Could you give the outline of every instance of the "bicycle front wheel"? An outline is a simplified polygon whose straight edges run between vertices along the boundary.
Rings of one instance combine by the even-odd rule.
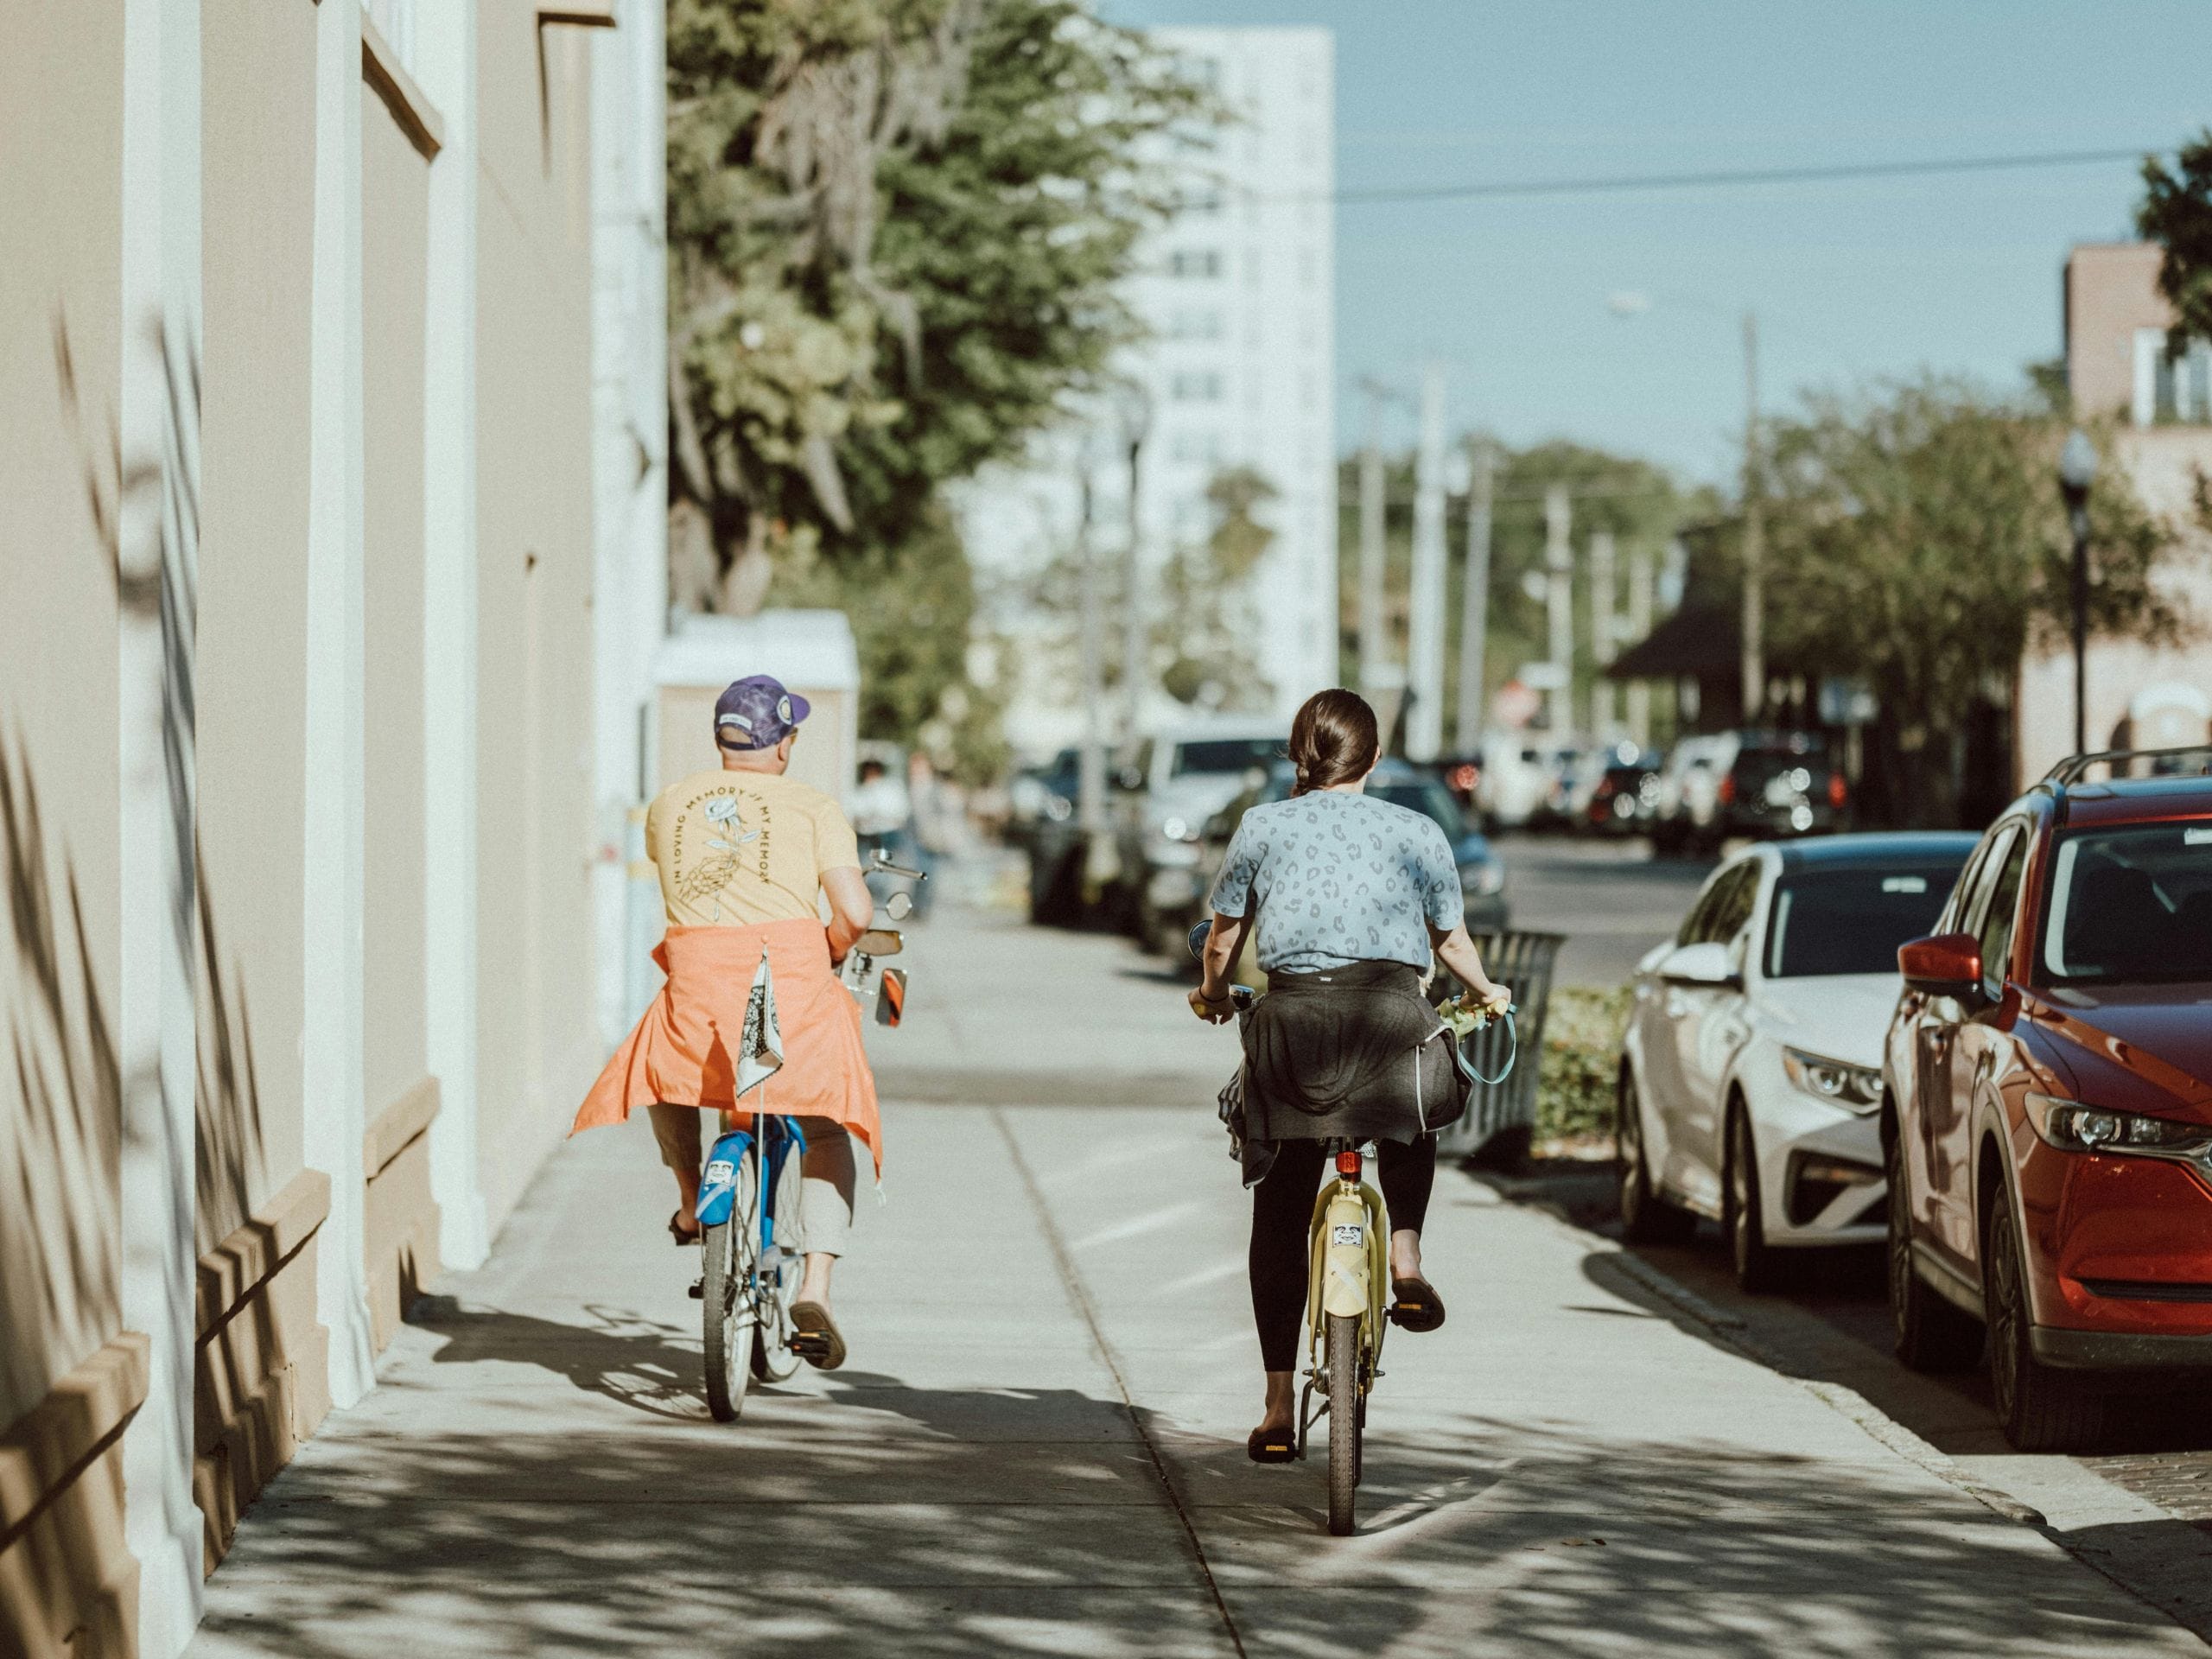
[[[705,1372],[708,1402],[715,1420],[729,1422],[740,1415],[751,1377],[757,1310],[753,1282],[759,1249],[760,1162],[757,1144],[746,1147],[737,1168],[733,1206],[727,1219],[705,1230],[703,1289]]]
[[[1329,1406],[1328,1513],[1330,1532],[1336,1535],[1351,1535],[1356,1529],[1356,1492],[1360,1473],[1363,1402],[1360,1394],[1359,1318],[1355,1315],[1328,1315],[1325,1336],[1325,1361],[1328,1380]]]
[[[773,1260],[764,1255],[760,1272],[759,1315],[754,1328],[751,1355],[751,1374],[760,1381],[780,1382],[789,1378],[801,1363],[801,1357],[791,1350],[790,1309],[797,1297],[804,1270],[804,1248],[800,1217],[802,1170],[799,1154],[795,1150],[786,1154],[772,1184],[769,1203]]]

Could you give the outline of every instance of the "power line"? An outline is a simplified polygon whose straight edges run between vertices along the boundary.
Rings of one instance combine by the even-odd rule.
[[[1502,181],[1338,191],[1326,199],[1343,205],[1511,199],[1828,181],[2031,169],[2134,162],[2164,152],[2153,146],[2134,149],[2076,151],[2008,156],[1865,162],[1773,168],[1728,169],[1692,173],[1605,176],[1540,181]]]

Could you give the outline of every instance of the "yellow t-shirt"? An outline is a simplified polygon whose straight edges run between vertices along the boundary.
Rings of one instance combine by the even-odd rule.
[[[813,787],[780,775],[718,769],[696,772],[661,792],[649,809],[645,827],[646,852],[658,868],[668,922],[679,926],[741,925],[817,918],[821,876],[829,870],[861,865],[855,832],[835,802]]]

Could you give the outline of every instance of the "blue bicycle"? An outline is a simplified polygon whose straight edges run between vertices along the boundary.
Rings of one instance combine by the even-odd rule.
[[[806,1147],[804,1134],[791,1118],[755,1113],[750,1126],[722,1134],[709,1154],[696,1211],[702,1230],[705,1372],[709,1407],[716,1421],[730,1421],[740,1416],[751,1379],[779,1382],[793,1374],[802,1357],[793,1348],[790,1311],[801,1281],[804,1261],[800,1240],[798,1160]]]

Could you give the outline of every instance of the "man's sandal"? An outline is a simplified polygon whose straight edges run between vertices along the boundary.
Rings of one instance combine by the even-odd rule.
[[[819,1370],[834,1370],[842,1365],[848,1355],[844,1341],[828,1310],[817,1302],[799,1301],[793,1304],[789,1313],[793,1332],[789,1342],[790,1350]]]
[[[1427,1332],[1439,1328],[1445,1321],[1446,1312],[1440,1298],[1423,1278],[1396,1278],[1393,1280],[1394,1301],[1387,1314],[1391,1323],[1410,1332]]]
[[[1298,1456],[1295,1430],[1286,1428],[1256,1429],[1248,1437],[1248,1455],[1255,1463],[1280,1464],[1295,1461]]]

